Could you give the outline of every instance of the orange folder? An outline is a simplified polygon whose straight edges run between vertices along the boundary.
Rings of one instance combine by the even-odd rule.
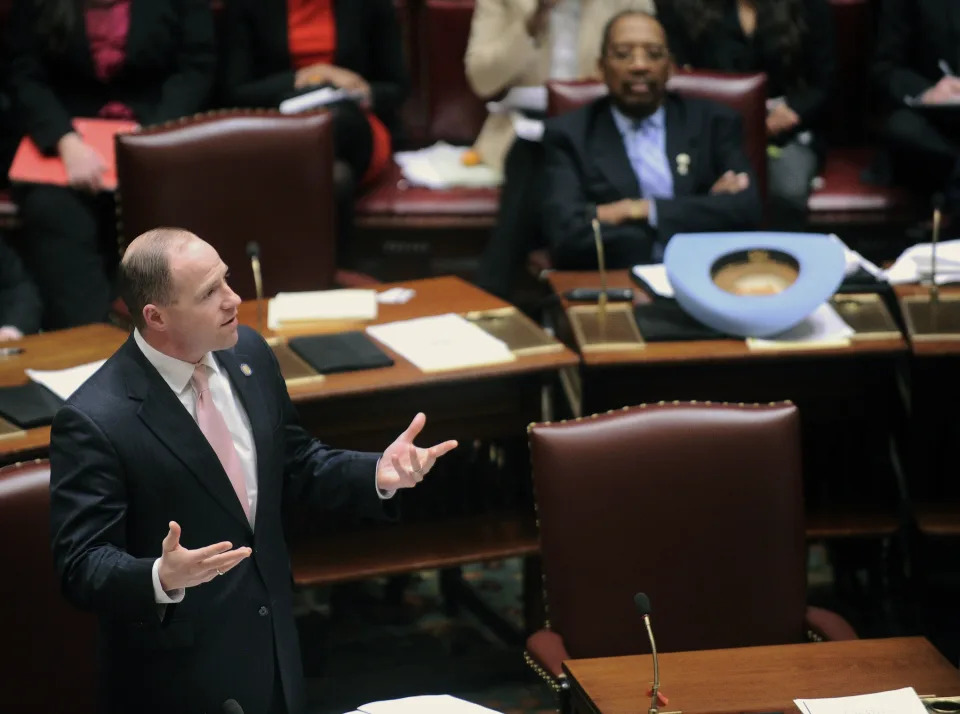
[[[116,190],[117,183],[114,137],[120,133],[128,133],[138,128],[135,121],[123,120],[84,118],[74,118],[73,124],[76,131],[85,141],[99,152],[107,166],[103,179],[104,190]],[[67,186],[68,182],[65,168],[59,156],[47,156],[42,154],[30,137],[26,135],[22,140],[15,155],[8,174],[11,182],[30,183],[41,183]]]

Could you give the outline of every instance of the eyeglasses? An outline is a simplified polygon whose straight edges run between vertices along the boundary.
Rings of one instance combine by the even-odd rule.
[[[654,62],[663,60],[667,58],[669,54],[666,46],[657,44],[643,44],[639,45],[617,45],[609,47],[606,54],[608,59],[617,62],[630,62],[634,60],[639,52],[639,58]]]

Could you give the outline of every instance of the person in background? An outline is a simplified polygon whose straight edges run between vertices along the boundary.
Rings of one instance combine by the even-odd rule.
[[[478,97],[493,98],[515,87],[542,87],[549,80],[577,80],[598,77],[596,59],[603,27],[608,20],[619,12],[630,9],[654,13],[653,0],[477,0],[472,20],[465,61],[467,79]],[[476,280],[480,286],[507,299],[528,253],[544,245],[538,212],[542,191],[543,150],[538,137],[517,138],[509,113],[498,113],[488,117],[473,147],[480,161],[503,172],[504,180],[496,226],[481,261]],[[544,101],[538,106],[527,106],[526,114],[542,120],[546,107]]]
[[[165,122],[203,109],[213,85],[216,59],[210,0],[15,0],[8,27],[9,71],[7,79],[17,120],[42,152],[62,158],[70,186],[39,185],[18,187],[15,194],[22,219],[24,259],[39,288],[45,307],[44,324],[49,328],[62,328],[105,320],[113,292],[110,276],[116,265],[116,213],[112,194],[101,190],[106,161],[72,126],[73,117],[128,119],[143,125]]]
[[[26,272],[18,255],[5,241],[0,240],[0,341],[21,339],[24,335],[37,332],[40,326],[42,305],[38,291]]]
[[[779,0],[775,2],[758,2],[754,0],[659,0],[658,16],[664,27],[677,67],[741,73],[765,72],[767,76],[769,101],[767,119],[769,224],[773,227],[796,230],[805,228],[809,195],[823,155],[824,145],[818,132],[827,116],[836,65],[832,16],[827,0]]]
[[[883,0],[872,76],[889,109],[884,125],[886,142],[891,152],[893,178],[904,185],[931,193],[946,191],[948,211],[955,219],[960,208],[960,77],[960,4],[946,0]]]
[[[627,12],[615,16],[604,31],[599,64],[609,95],[547,122],[544,136],[545,188],[542,219],[557,269],[596,270],[597,258],[592,222],[595,217],[601,223],[607,267],[616,268],[661,261],[667,241],[676,233],[745,230],[755,228],[761,219],[761,202],[753,171],[744,151],[740,116],[732,109],[709,101],[685,98],[665,91],[672,65],[665,32],[656,18],[645,13]]]
[[[345,89],[353,98],[333,105],[335,154],[342,171],[349,168],[350,176],[338,175],[338,181],[350,180],[356,187],[374,180],[390,163],[393,139],[399,130],[399,110],[410,89],[396,14],[391,0],[231,0],[226,8],[222,70],[225,100],[240,106],[277,108],[282,101],[322,87]]]

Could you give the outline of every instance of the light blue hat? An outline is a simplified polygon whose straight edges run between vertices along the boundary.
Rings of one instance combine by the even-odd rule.
[[[699,321],[724,333],[746,337],[768,337],[792,328],[833,295],[843,280],[845,269],[845,247],[836,236],[824,234],[770,232],[679,233],[670,239],[665,250],[664,263],[677,300],[682,308]],[[737,294],[717,284],[718,279],[729,288],[731,283],[749,291],[750,287],[780,282],[783,290],[774,294]]]

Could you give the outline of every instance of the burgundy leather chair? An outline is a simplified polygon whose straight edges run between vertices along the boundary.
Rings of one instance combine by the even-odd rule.
[[[868,0],[829,0],[835,28],[836,77],[827,135],[830,144],[821,173],[823,185],[812,193],[808,202],[809,220],[812,227],[830,227],[852,225],[882,225],[894,222],[908,223],[920,214],[920,200],[906,188],[869,185],[862,180],[862,173],[873,163],[878,149],[870,137],[876,135],[877,127],[871,126],[872,109],[869,88],[869,65],[873,56],[875,37],[875,7],[879,4]]]
[[[232,271],[231,285],[243,299],[255,298],[254,283],[246,253],[247,241],[256,240],[260,245],[265,292],[323,289],[339,284],[356,284],[373,281],[336,268],[332,127],[329,114],[322,112],[287,117],[274,111],[230,111],[209,113],[119,136],[116,145],[118,180],[117,202],[121,250],[140,233],[160,225],[188,228],[215,247]]]
[[[0,532],[4,545],[0,552],[0,600],[3,604],[0,625],[3,635],[3,645],[0,649],[3,711],[13,714],[32,712],[55,712],[59,714],[90,714],[97,710],[98,673],[96,663],[96,618],[71,606],[62,596],[54,568],[50,548],[49,485],[49,462],[40,460],[0,468]]]
[[[429,145],[441,140],[457,145],[473,144],[487,115],[484,102],[474,95],[466,80],[463,60],[466,50],[474,5],[473,0],[426,0],[422,3],[406,0],[408,17],[412,22],[410,39],[420,44],[413,52],[422,84],[424,134],[422,143]],[[460,188],[437,190],[409,185],[395,163],[358,198],[355,208],[357,226],[366,229],[488,229],[493,227],[499,203],[499,188]]]
[[[855,639],[853,629],[835,614],[806,607],[806,573],[799,416],[793,404],[739,405],[676,402],[634,407],[574,421],[530,426],[529,431],[548,623],[527,640],[527,660],[556,686],[563,687],[562,660],[649,652],[647,636],[633,599],[638,590],[649,594],[659,651],[676,651],[801,642],[809,638]]]
[[[767,83],[765,74],[739,74],[686,70],[682,70],[674,73],[668,84],[669,89],[682,95],[707,99],[728,105],[740,113],[743,123],[745,152],[755,171],[761,190],[761,195],[765,197],[767,172],[766,135],[765,119],[766,115]],[[554,116],[567,112],[605,95],[608,88],[598,80],[586,81],[551,81],[547,83],[548,97],[548,115]]]

